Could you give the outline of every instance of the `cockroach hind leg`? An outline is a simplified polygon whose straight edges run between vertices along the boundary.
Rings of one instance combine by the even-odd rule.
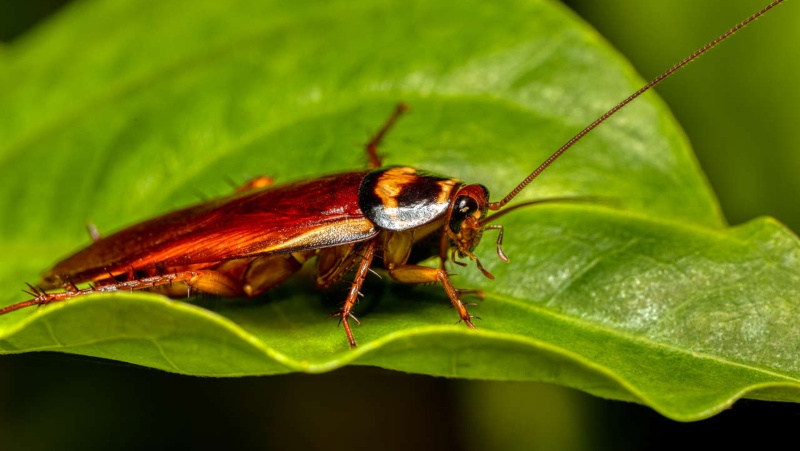
[[[29,288],[27,289],[23,289],[22,291],[27,294],[35,298],[36,298],[45,293],[45,291],[31,284],[26,282],[25,285]]]
[[[56,301],[56,296],[48,293],[45,290],[26,282],[29,290],[21,290],[34,298],[28,301],[29,305],[36,305],[37,309],[42,306],[50,303]],[[64,294],[75,293],[79,291],[76,286],[75,291],[68,291]],[[19,309],[26,306],[24,302],[15,305],[20,305]],[[9,307],[15,307],[13,305]]]
[[[32,299],[7,306],[0,309],[0,315],[28,307],[35,306],[39,307],[46,304],[56,301],[59,294],[63,296],[70,297],[69,293],[64,293],[54,294],[48,293],[42,289],[26,282],[28,289],[21,290],[32,297]]]
[[[64,289],[68,292],[77,292],[80,290],[79,289],[75,283],[71,280],[67,280],[62,284]]]
[[[49,292],[27,283],[29,289],[24,291],[33,297],[32,299],[8,306],[0,309],[0,315],[34,305],[39,306],[70,299],[87,294],[105,292],[116,292],[122,290],[128,290],[133,291],[150,289],[156,287],[168,286],[176,282],[183,282],[199,291],[230,297],[244,294],[238,287],[233,279],[224,274],[211,270],[200,270],[196,271],[185,271],[124,281],[101,285],[91,284],[86,288],[80,289],[72,285],[75,290],[60,292]]]

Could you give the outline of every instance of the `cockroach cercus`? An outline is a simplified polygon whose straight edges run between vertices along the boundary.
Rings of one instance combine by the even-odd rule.
[[[464,291],[454,288],[444,264],[449,259],[460,266],[457,257],[471,259],[487,278],[493,278],[473,253],[485,230],[498,231],[497,254],[502,261],[509,261],[502,249],[503,227],[492,222],[514,209],[543,201],[528,201],[503,209],[513,198],[577,141],[637,97],[783,1],[777,0],[681,61],[598,118],[563,145],[499,201],[489,202],[489,191],[483,186],[405,166],[382,167],[377,145],[406,108],[401,104],[367,145],[368,170],[346,172],[274,187],[268,177],[256,178],[231,196],[201,203],[132,226],[104,238],[94,233],[94,243],[60,262],[44,274],[39,286],[28,285],[32,299],[0,309],[0,315],[29,306],[39,306],[88,294],[126,290],[152,290],[173,296],[183,296],[194,290],[226,297],[252,297],[271,289],[296,273],[311,257],[316,257],[316,285],[325,289],[353,272],[353,279],[343,305],[333,316],[339,316],[351,347],[357,346],[348,319],[358,322],[352,312],[363,283],[374,262],[380,261],[392,279],[405,284],[441,283],[461,321],[474,330],[473,319],[461,298]],[[426,267],[408,261],[414,245],[424,245],[430,255],[438,255],[440,267]]]

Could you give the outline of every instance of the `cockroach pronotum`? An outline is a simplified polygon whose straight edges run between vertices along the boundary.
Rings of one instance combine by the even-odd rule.
[[[367,170],[347,172],[276,186],[266,177],[256,178],[230,196],[197,204],[132,226],[103,238],[93,232],[94,243],[61,261],[43,275],[40,286],[28,286],[32,299],[0,309],[0,314],[93,293],[127,290],[152,290],[172,296],[184,296],[193,290],[226,297],[254,297],[276,286],[297,272],[310,258],[316,257],[316,286],[327,289],[348,274],[355,274],[341,309],[332,315],[340,318],[351,347],[357,346],[348,319],[358,322],[352,312],[363,283],[374,262],[379,261],[392,279],[405,284],[441,283],[461,321],[474,330],[473,319],[461,298],[463,291],[454,287],[444,266],[448,260],[461,265],[457,258],[472,260],[487,278],[493,278],[473,253],[485,230],[498,231],[497,254],[502,261],[509,261],[502,249],[503,226],[492,223],[505,213],[542,201],[530,201],[503,208],[571,146],[636,98],[783,1],[777,0],[686,58],[606,112],[563,145],[499,201],[490,201],[487,187],[405,166],[383,167],[377,149],[383,138],[407,107],[400,105],[365,147],[369,162]],[[420,266],[409,260],[413,247],[424,245],[429,255],[440,257],[440,267]]]

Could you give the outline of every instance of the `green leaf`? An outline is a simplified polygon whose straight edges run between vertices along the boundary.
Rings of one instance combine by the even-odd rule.
[[[387,164],[407,164],[488,186],[496,199],[505,194],[563,142],[643,83],[625,62],[559,4],[547,1],[428,2],[208,2],[83,2],[73,6],[32,35],[7,50],[0,76],[0,158],[7,171],[0,180],[0,245],[5,256],[0,273],[8,304],[26,299],[18,290],[55,262],[88,242],[82,225],[89,220],[104,233],[232,189],[224,182],[266,173],[281,183],[365,166],[364,143],[398,101],[410,102],[412,110],[392,131],[382,149]],[[599,196],[602,202],[540,205],[503,216],[508,265],[497,261],[489,231],[478,255],[497,280],[488,281],[472,266],[454,269],[457,286],[483,289],[487,298],[471,310],[482,317],[477,333],[459,325],[440,286],[410,287],[370,277],[356,312],[364,326],[354,328],[360,347],[349,351],[342,329],[326,317],[344,298],[343,290],[317,293],[305,273],[255,300],[197,299],[187,303],[145,293],[88,296],[0,317],[0,349],[5,353],[49,350],[110,358],[185,374],[224,376],[326,371],[352,363],[451,377],[557,382],[603,396],[644,403],[675,419],[694,419],[712,415],[741,397],[798,401],[798,365],[800,246],[792,233],[768,218],[728,230],[682,133],[663,104],[650,93],[582,141],[520,196],[520,200],[558,196]]]

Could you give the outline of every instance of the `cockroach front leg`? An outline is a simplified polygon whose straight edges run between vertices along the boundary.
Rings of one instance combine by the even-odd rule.
[[[480,318],[470,314],[460,297],[461,290],[456,289],[452,284],[445,270],[416,265],[405,264],[399,265],[390,263],[387,268],[389,273],[392,278],[399,282],[411,284],[434,283],[441,283],[453,306],[459,314],[460,320],[472,329],[476,329],[471,320],[473,318]]]
[[[356,323],[360,325],[358,319],[351,313],[354,306],[357,302],[360,295],[360,290],[367,275],[374,256],[376,245],[376,240],[371,240],[362,247],[361,261],[360,261],[346,299],[341,310],[331,315],[340,317],[341,324],[343,325],[351,348],[355,348],[357,344],[355,340],[350,326],[348,320],[353,319]]]

